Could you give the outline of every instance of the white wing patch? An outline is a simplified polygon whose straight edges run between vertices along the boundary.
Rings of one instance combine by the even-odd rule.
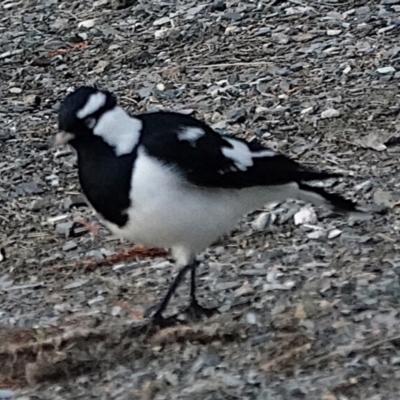
[[[177,137],[178,135],[178,140],[183,141],[189,141],[192,146],[195,146],[195,142],[201,137],[205,135],[205,133],[203,129],[195,127],[185,127],[178,132]]]
[[[233,147],[231,148],[223,147],[222,152],[224,156],[231,159],[239,170],[244,171],[249,167],[253,166],[252,153],[246,144],[242,142],[229,138],[224,139],[229,142]]]
[[[121,107],[117,106],[102,115],[98,121],[93,131],[94,134],[103,138],[103,140],[113,147],[117,156],[128,154],[132,151],[139,142],[142,126],[142,122],[136,118],[130,117]]]
[[[233,148],[222,147],[222,152],[224,156],[231,159],[239,170],[246,171],[250,167],[254,166],[253,158],[272,157],[276,155],[275,151],[269,150],[263,150],[255,152],[252,152],[246,144],[237,140],[225,137],[224,139],[228,141],[233,147]],[[219,171],[220,174],[224,173],[229,171]]]
[[[105,105],[106,101],[107,98],[105,94],[101,92],[97,92],[99,93],[92,94],[89,98],[84,107],[77,112],[77,117],[81,119],[83,119],[89,115],[93,114],[95,112]]]

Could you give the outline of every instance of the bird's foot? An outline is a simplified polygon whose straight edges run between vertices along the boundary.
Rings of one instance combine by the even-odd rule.
[[[159,328],[163,328],[179,324],[178,318],[180,313],[175,314],[169,317],[164,317],[162,314],[164,310],[157,305],[153,305],[146,310],[145,315],[144,313],[145,318],[149,318],[149,322],[147,324],[150,329]]]
[[[84,228],[91,234],[92,238],[94,238],[98,235],[100,228],[100,226],[97,222],[93,221],[88,221],[88,220],[84,218],[80,218],[75,221],[75,222],[80,225]]]
[[[210,317],[219,311],[217,307],[213,308],[207,308],[203,306],[200,305],[196,299],[192,299],[191,303],[190,304],[184,311],[184,313],[194,320],[197,320],[204,316],[206,317]]]
[[[176,315],[166,318],[159,314],[155,314],[154,316],[149,319],[146,323],[140,326],[136,326],[130,329],[129,335],[132,337],[137,337],[143,335],[150,337],[157,333],[161,329],[163,329],[174,326],[179,325],[179,322]]]
[[[179,324],[178,315],[180,314],[173,315],[169,317],[164,317],[160,314],[156,313],[157,314],[154,314],[150,321],[150,326],[156,328],[164,328]]]
[[[207,308],[200,305],[195,299],[191,301],[190,305],[179,312],[169,317],[163,317],[161,310],[157,310],[151,317],[150,316],[155,307],[152,307],[146,311],[145,316],[151,318],[148,324],[150,329],[159,328],[164,328],[169,327],[175,325],[182,324],[183,320],[179,317],[183,314],[187,316],[191,320],[197,321],[203,317],[210,317],[219,311],[217,308]]]

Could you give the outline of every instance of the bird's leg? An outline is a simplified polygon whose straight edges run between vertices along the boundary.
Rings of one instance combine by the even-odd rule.
[[[191,277],[190,294],[191,302],[189,306],[185,311],[188,314],[195,317],[195,318],[199,318],[204,315],[208,317],[214,314],[217,310],[217,308],[207,308],[200,305],[197,300],[196,295],[196,270],[199,264],[196,260],[191,265]]]
[[[204,315],[208,317],[214,314],[217,310],[217,308],[207,308],[200,305],[197,300],[196,295],[196,269],[199,264],[197,260],[194,260],[181,269],[173,282],[164,298],[158,307],[152,318],[152,325],[160,326],[164,327],[173,324],[176,320],[176,315],[169,318],[165,318],[161,315],[167,307],[169,302],[175,291],[182,281],[189,269],[191,273],[190,296],[191,300],[190,305],[183,312],[196,319]]]
[[[172,296],[179,285],[185,276],[188,271],[193,269],[193,265],[197,261],[193,261],[193,262],[188,264],[181,269],[173,282],[164,298],[158,307],[152,318],[153,324],[162,326],[168,324],[166,319],[162,315],[166,308]]]
[[[89,231],[93,240],[98,234],[100,229],[100,225],[96,222],[90,222],[86,219],[82,218],[78,219],[75,222],[83,226],[88,231]]]

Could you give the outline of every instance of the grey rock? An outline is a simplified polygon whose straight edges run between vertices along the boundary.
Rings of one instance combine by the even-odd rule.
[[[325,119],[328,118],[335,118],[340,116],[340,111],[333,108],[329,108],[321,113],[321,118]]]
[[[48,199],[36,199],[38,200],[34,200],[29,204],[29,208],[33,211],[37,211],[51,207],[52,205],[51,201]]]
[[[158,26],[163,25],[170,22],[172,20],[168,17],[164,17],[160,18],[154,21],[153,24],[154,26]]]
[[[204,369],[204,368],[217,366],[221,361],[221,360],[218,354],[213,351],[210,351],[203,354],[197,358],[192,367],[192,372],[196,373]]]
[[[40,260],[40,266],[44,267],[56,264],[58,262],[64,258],[62,254],[58,253],[54,253],[56,254],[52,254],[48,257],[46,257]]]
[[[382,67],[377,69],[377,72],[380,74],[389,74],[397,72],[395,68],[391,66],[386,66],[388,67]]]
[[[273,336],[273,334],[271,333],[266,333],[264,334],[258,335],[250,338],[249,340],[248,338],[248,343],[252,346],[254,346],[265,343],[271,340]]]
[[[239,286],[238,282],[221,282],[216,285],[216,290],[221,291],[230,290],[228,289],[233,289]]]
[[[84,285],[89,282],[89,279],[77,279],[72,282],[66,285],[64,285],[63,289],[65,290],[69,290],[78,288]]]
[[[242,19],[243,17],[241,13],[235,12],[226,12],[223,16],[224,19],[234,21],[238,21]]]
[[[65,209],[69,209],[72,207],[86,206],[88,205],[86,199],[83,195],[77,194],[79,195],[74,195],[68,196],[65,200],[63,204]]]
[[[32,194],[41,192],[36,182],[25,182],[27,183],[22,183],[16,186],[16,189],[21,191],[27,194]]]
[[[63,251],[70,251],[75,249],[79,246],[78,245],[75,241],[72,240],[65,243],[62,248]]]
[[[99,250],[92,250],[88,252],[87,251],[86,256],[89,258],[91,258],[99,260],[104,258],[104,257],[103,253]]]
[[[56,224],[56,229],[55,229],[57,234],[64,237],[68,237],[70,233],[73,226],[74,226],[74,222],[70,221],[67,222]]]
[[[238,109],[234,109],[227,112],[227,117],[231,122],[240,123],[244,122],[246,118],[247,114],[247,113],[246,109],[242,108],[236,108]]]
[[[252,228],[256,230],[257,231],[261,231],[267,226],[271,219],[270,213],[265,212],[260,214],[259,214],[252,224]]]
[[[138,91],[139,96],[142,98],[146,98],[151,95],[152,92],[154,88],[153,86],[150,86],[142,88]]]
[[[221,0],[214,0],[214,1],[211,7],[211,11],[223,11],[227,8],[226,7],[225,1]]]

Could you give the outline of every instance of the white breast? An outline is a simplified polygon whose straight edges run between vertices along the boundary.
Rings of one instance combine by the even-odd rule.
[[[221,235],[231,230],[242,215],[280,197],[286,198],[292,187],[288,185],[277,187],[255,187],[241,190],[233,189],[220,189],[200,188],[189,184],[175,171],[147,154],[143,148],[139,148],[138,155],[133,172],[131,196],[132,205],[128,212],[130,222],[123,228],[111,227],[114,233],[137,243],[149,246],[171,248],[182,264],[189,261],[195,254],[202,251],[211,244]]]

